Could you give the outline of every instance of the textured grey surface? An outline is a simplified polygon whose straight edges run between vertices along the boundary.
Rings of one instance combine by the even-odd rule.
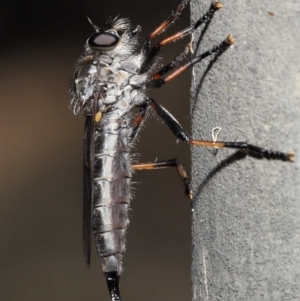
[[[192,268],[193,300],[300,300],[300,214],[299,155],[300,79],[299,39],[300,25],[300,2],[294,1],[223,1],[223,9],[216,13],[200,46],[202,51],[221,41],[229,33],[233,33],[237,43],[216,61],[203,79],[202,75],[207,69],[208,61],[193,68],[195,77],[192,84],[192,101],[191,108],[193,139],[211,139],[211,129],[217,126],[223,128],[218,140],[237,141],[246,141],[268,148],[286,151],[295,150],[297,161],[293,164],[276,161],[258,160],[248,157],[242,159],[234,155],[234,150],[213,150],[192,148],[192,176],[195,199],[192,230],[193,234],[193,259]],[[193,21],[209,7],[211,1],[193,1],[191,8]],[[199,35],[195,34],[196,42]]]

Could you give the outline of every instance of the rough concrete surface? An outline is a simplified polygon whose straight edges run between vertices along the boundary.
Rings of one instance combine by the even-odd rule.
[[[300,1],[264,1],[254,0],[252,1],[223,1],[223,8],[216,13],[204,37],[199,49],[199,53],[222,41],[227,34],[232,33],[237,42],[214,63],[205,76],[210,60],[197,65],[193,71],[194,77],[191,90],[192,98],[191,109],[193,138],[211,140],[211,129],[217,126],[223,128],[218,140],[233,141],[246,141],[263,147],[284,151],[296,151],[295,163],[263,160],[248,157],[242,158],[232,150],[218,150],[192,148],[192,176],[194,195],[194,209],[192,230],[193,238],[193,257],[192,268],[193,300],[216,300],[223,301],[246,300],[300,300],[300,211],[299,160],[300,80],[299,36],[300,28]],[[191,17],[193,22],[206,11],[212,1],[192,1],[191,8]],[[199,39],[199,30],[194,41]]]

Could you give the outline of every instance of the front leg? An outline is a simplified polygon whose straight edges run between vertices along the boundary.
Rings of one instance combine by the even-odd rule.
[[[198,56],[197,56],[190,60],[190,61],[179,68],[174,70],[167,77],[163,79],[158,76],[160,74],[155,74],[152,79],[145,84],[147,88],[159,88],[168,82],[179,76],[181,74],[196,64],[200,62],[207,57],[213,54],[217,54],[219,55],[226,51],[235,41],[232,35],[229,35],[225,40],[218,45],[207,51]]]
[[[217,148],[232,148],[243,151],[248,154],[251,153],[262,158],[273,160],[280,160],[285,161],[294,162],[294,157],[295,153],[293,151],[286,153],[265,149],[258,146],[253,145],[246,142],[234,142],[198,140],[191,139],[188,135],[184,130],[180,124],[166,109],[155,101],[149,97],[148,101],[151,106],[162,119],[170,129],[176,137],[185,142],[191,145],[204,147]]]
[[[158,43],[150,49],[150,40],[157,36],[162,32],[172,23],[177,20],[182,11],[185,7],[190,1],[183,0],[179,6],[176,12],[172,13],[172,15],[150,34],[143,44],[143,48],[142,52],[145,56],[145,59],[140,69],[140,73],[142,74],[149,70],[155,60],[155,58],[162,47],[168,44],[176,41],[188,35],[191,35],[201,24],[205,23],[211,19],[216,11],[222,8],[222,4],[219,2],[212,3],[208,11],[201,17],[199,19],[196,23],[180,31],[164,39]]]

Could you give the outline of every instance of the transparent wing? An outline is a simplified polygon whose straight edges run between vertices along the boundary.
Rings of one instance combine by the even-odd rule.
[[[91,243],[91,217],[92,211],[93,189],[93,178],[94,144],[94,120],[93,116],[88,116],[85,123],[84,140],[84,181],[83,210],[83,243],[84,259],[84,263],[86,267],[90,267]]]

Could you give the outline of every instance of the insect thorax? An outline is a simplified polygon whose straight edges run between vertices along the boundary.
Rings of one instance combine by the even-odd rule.
[[[144,102],[143,85],[147,79],[147,75],[139,75],[138,72],[140,65],[141,55],[133,55],[125,59],[117,55],[113,57],[107,54],[100,54],[98,50],[95,54],[86,54],[80,59],[75,69],[72,93],[72,97],[70,105],[75,115],[91,115],[93,105],[97,111],[105,110],[108,105],[114,109],[119,109],[119,114],[127,113],[135,106]],[[97,103],[95,107],[95,100]]]

